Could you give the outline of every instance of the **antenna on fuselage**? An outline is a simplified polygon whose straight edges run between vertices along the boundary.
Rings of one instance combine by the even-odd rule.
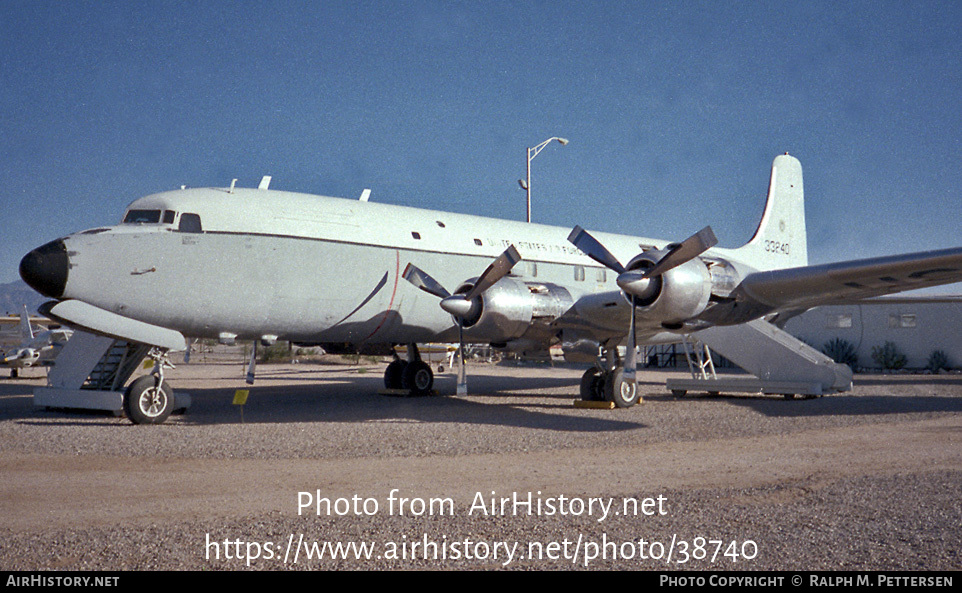
[[[269,187],[272,177],[268,175],[264,175],[257,189],[265,190],[269,189]]]
[[[364,189],[361,194],[359,200],[363,202],[367,202],[369,199],[371,193],[371,189]]]

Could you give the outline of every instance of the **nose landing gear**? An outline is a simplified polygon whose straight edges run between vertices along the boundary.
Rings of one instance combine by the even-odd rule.
[[[175,402],[173,390],[164,380],[163,372],[164,368],[174,368],[167,356],[167,352],[158,348],[152,348],[148,355],[154,362],[154,368],[151,374],[138,378],[129,385],[124,394],[123,401],[123,407],[126,415],[134,424],[159,424],[164,422],[173,411]]]

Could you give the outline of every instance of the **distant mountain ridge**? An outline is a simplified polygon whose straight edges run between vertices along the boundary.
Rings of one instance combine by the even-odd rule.
[[[50,299],[38,293],[21,280],[8,283],[0,284],[0,314],[13,315],[19,315],[23,305],[26,305],[30,313],[36,314],[38,306]]]

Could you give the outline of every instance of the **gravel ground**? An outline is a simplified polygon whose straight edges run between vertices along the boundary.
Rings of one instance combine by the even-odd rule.
[[[562,367],[476,364],[470,368],[470,395],[410,398],[377,395],[384,365],[262,365],[244,411],[230,403],[235,389],[245,387],[240,363],[181,364],[167,375],[177,390],[192,394],[191,411],[160,426],[133,426],[124,418],[33,409],[31,389],[42,384],[42,370],[0,384],[0,567],[9,570],[58,569],[501,568],[571,568],[773,570],[941,570],[962,568],[962,375],[858,375],[854,392],[807,400],[754,396],[673,398],[663,388],[668,372],[644,372],[645,403],[626,410],[587,410],[572,407],[582,370]],[[307,544],[371,542],[370,558],[318,559]],[[541,515],[527,515],[525,506],[490,509],[492,496],[542,500]],[[307,497],[338,500],[340,514],[297,509]],[[664,515],[633,512],[632,502],[661,496]],[[444,373],[435,382],[440,393],[454,393],[455,376]],[[402,516],[389,498],[393,491],[408,500]],[[289,543],[301,542],[296,563]]]

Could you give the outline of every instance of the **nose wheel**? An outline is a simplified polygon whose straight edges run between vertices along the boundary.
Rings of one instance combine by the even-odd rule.
[[[138,378],[127,388],[123,400],[124,410],[128,418],[135,424],[159,424],[164,422],[172,413],[174,402],[173,391],[166,383],[158,384],[155,376],[149,375]]]
[[[164,422],[173,411],[175,402],[173,390],[164,380],[163,368],[174,368],[167,358],[167,352],[154,347],[147,356],[154,360],[154,371],[149,375],[138,378],[129,385],[124,394],[123,401],[123,407],[126,415],[134,424],[159,424]]]

